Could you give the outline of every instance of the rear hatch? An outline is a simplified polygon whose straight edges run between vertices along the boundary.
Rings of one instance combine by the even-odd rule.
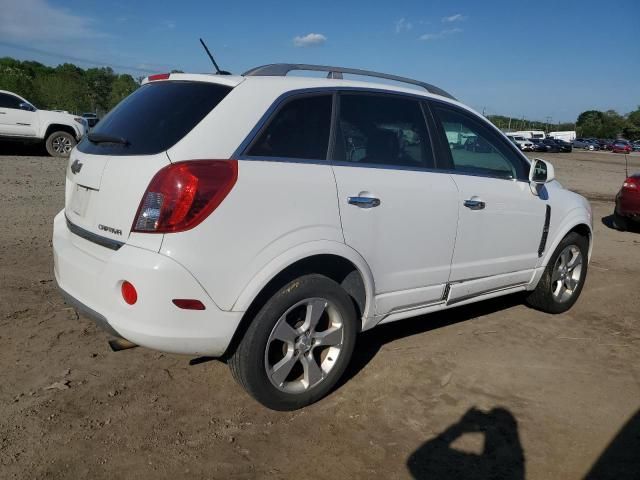
[[[166,151],[183,138],[214,109],[231,90],[232,86],[206,81],[167,80],[165,76],[162,81],[153,81],[142,86],[119,104],[97,124],[93,131],[82,140],[70,157],[66,174],[65,214],[74,232],[99,242],[101,237],[112,241],[125,243],[130,239],[132,226],[147,187],[157,172],[171,163]],[[150,235],[156,239],[153,248],[158,248],[162,235]]]

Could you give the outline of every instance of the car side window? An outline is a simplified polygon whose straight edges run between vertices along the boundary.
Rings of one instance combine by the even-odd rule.
[[[357,94],[345,93],[340,96],[340,111],[338,119],[334,160],[357,164],[373,164],[406,167],[433,168],[433,155],[424,117],[419,101],[414,99],[382,94]]]
[[[12,95],[0,93],[0,108],[4,108],[19,109],[19,106],[22,101],[18,98]]]
[[[253,156],[306,159],[326,160],[328,148],[331,122],[332,102],[332,95],[328,94],[313,96],[306,96],[289,101],[273,115],[266,128],[248,150],[247,155]]]
[[[436,117],[443,129],[450,152],[454,170],[464,173],[508,179],[523,178],[524,167],[522,161],[502,141],[497,134],[479,121],[474,119],[469,115],[447,107],[436,106],[434,110]]]

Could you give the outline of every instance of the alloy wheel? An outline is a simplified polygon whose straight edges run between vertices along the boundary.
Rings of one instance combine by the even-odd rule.
[[[555,263],[551,279],[552,291],[554,299],[560,303],[568,301],[574,294],[579,286],[581,278],[583,260],[583,256],[579,248],[575,245],[569,245],[562,250]]]
[[[287,393],[302,393],[322,382],[334,367],[342,350],[344,339],[343,320],[336,306],[326,299],[317,297],[302,300],[291,307],[278,319],[269,337],[265,351],[264,364],[267,376],[272,384],[278,389]]]
[[[69,138],[62,135],[60,135],[53,138],[52,142],[52,146],[55,152],[59,154],[69,154],[73,147],[71,140]]]

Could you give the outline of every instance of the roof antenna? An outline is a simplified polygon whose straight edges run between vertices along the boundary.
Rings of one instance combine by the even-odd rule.
[[[227,71],[221,70],[220,69],[214,58],[211,53],[204,41],[203,41],[201,37],[199,40],[206,52],[214,66],[217,75],[231,75],[231,73]]]

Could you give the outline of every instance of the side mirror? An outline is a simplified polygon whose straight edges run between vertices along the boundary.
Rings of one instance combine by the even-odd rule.
[[[19,104],[19,108],[22,110],[31,111],[31,112],[35,111],[35,108],[31,105],[29,103],[23,102]]]
[[[529,182],[538,185],[542,185],[546,183],[550,182],[555,179],[555,175],[554,168],[552,164],[541,159],[534,159],[531,165],[529,176]]]

